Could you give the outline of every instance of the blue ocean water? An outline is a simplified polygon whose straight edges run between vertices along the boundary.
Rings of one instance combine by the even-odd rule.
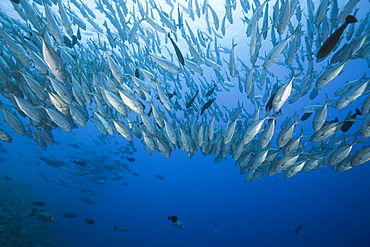
[[[367,246],[369,241],[369,211],[370,203],[368,193],[370,186],[368,178],[369,168],[368,163],[339,174],[328,167],[306,173],[302,172],[289,179],[285,179],[282,173],[272,177],[265,176],[260,180],[247,185],[239,174],[232,160],[225,160],[221,163],[214,165],[212,157],[204,157],[199,153],[189,160],[183,151],[175,151],[169,160],[156,152],[150,157],[139,147],[134,156],[136,161],[129,165],[131,169],[141,175],[137,176],[125,172],[121,181],[112,181],[112,174],[108,175],[108,182],[103,185],[90,183],[84,178],[79,179],[86,184],[80,185],[96,192],[96,196],[90,196],[97,203],[93,205],[85,204],[80,199],[90,195],[78,190],[77,185],[72,183],[72,189],[42,179],[37,173],[41,172],[57,180],[64,175],[55,168],[50,168],[39,160],[38,156],[48,156],[63,157],[65,153],[77,151],[69,145],[78,140],[97,152],[104,148],[102,153],[127,144],[122,138],[106,137],[112,144],[104,146],[91,142],[100,134],[90,126],[85,129],[79,129],[77,134],[69,134],[66,141],[46,151],[35,150],[35,145],[27,144],[20,138],[5,147],[9,152],[0,156],[7,160],[1,163],[1,174],[12,178],[7,187],[12,187],[14,183],[27,186],[28,202],[41,200],[46,203],[45,209],[52,212],[58,218],[55,223],[42,222],[46,232],[56,239],[59,246],[311,246],[317,244],[321,246]],[[184,224],[183,230],[172,226],[166,215],[177,215]],[[127,232],[114,232],[114,226],[128,224],[131,229]],[[72,212],[78,215],[76,219],[63,218],[63,214]],[[95,225],[84,224],[85,218],[95,219]],[[155,174],[163,174],[164,180],[156,179]],[[303,225],[298,234],[294,232],[299,225]],[[16,150],[22,150],[23,156],[17,155]],[[81,132],[85,134],[85,138],[77,138]],[[29,207],[27,214],[31,212],[32,206]],[[115,145],[113,141],[118,141],[120,145]],[[122,182],[129,183],[125,187]],[[93,137],[87,138],[87,133]],[[60,135],[66,136],[60,131]]]
[[[239,175],[239,170],[230,154],[218,164],[214,162],[215,155],[204,157],[199,150],[190,160],[185,151],[176,149],[168,159],[158,152],[148,155],[144,150],[142,141],[135,137],[132,143],[117,134],[110,136],[102,136],[90,119],[86,128],[80,127],[68,133],[59,128],[52,131],[57,142],[42,150],[30,137],[20,136],[4,122],[0,122],[0,128],[8,132],[13,138],[12,143],[1,142],[0,165],[0,207],[2,211],[0,229],[1,244],[8,246],[7,241],[14,243],[22,236],[22,244],[18,241],[18,247],[28,242],[29,246],[87,246],[91,247],[110,246],[140,247],[145,246],[202,246],[287,246],[370,246],[370,197],[369,162],[344,172],[337,172],[330,166],[307,172],[300,172],[292,178],[285,179],[283,172],[270,177],[265,175],[259,180],[246,184],[244,180],[245,175]],[[325,102],[325,92],[331,100],[339,84],[360,78],[366,71],[369,77],[368,61],[362,59],[347,62],[344,73],[322,89],[314,100],[309,100],[307,96],[292,104],[285,104],[282,109],[283,115],[279,121],[291,116],[305,106]],[[343,110],[329,109],[329,119],[344,119],[350,109],[360,108],[367,95],[363,95],[355,102]],[[218,105],[235,105],[235,98],[250,103],[243,94],[232,93],[219,94]],[[33,207],[50,212],[56,217],[56,222],[50,223],[29,216]],[[283,81],[288,81],[290,69],[275,67],[273,73]],[[168,216],[176,215],[185,225],[182,229],[172,226]],[[312,116],[303,127],[306,135],[313,135]],[[360,139],[366,144],[353,146],[352,154],[369,145],[369,139]],[[131,228],[126,232],[114,231],[114,226],[127,225]],[[348,134],[352,135],[360,128],[361,120],[354,124]],[[325,61],[314,65],[318,72],[327,65]],[[368,18],[368,11],[361,10],[358,19]],[[35,201],[45,201],[45,208],[30,204]],[[72,161],[82,161],[88,164],[87,168],[77,165]],[[77,218],[62,217],[68,213],[77,213]],[[242,57],[242,52],[249,53],[245,47],[239,50],[238,56]],[[86,224],[85,219],[95,219],[94,225]],[[249,104],[247,109],[253,114],[256,107]],[[5,96],[0,96],[5,105],[10,105]],[[86,198],[93,200],[96,204],[83,203]],[[237,46],[245,45],[246,41],[241,38]],[[295,136],[299,135],[299,126],[295,127]],[[229,26],[235,33],[239,26]],[[212,79],[211,74],[206,72],[206,78]],[[33,234],[24,233],[30,228]],[[231,34],[226,43],[231,44]],[[13,229],[2,225],[13,225]],[[309,145],[304,150],[309,153]],[[131,162],[127,157],[136,159]],[[272,142],[276,143],[276,134]]]

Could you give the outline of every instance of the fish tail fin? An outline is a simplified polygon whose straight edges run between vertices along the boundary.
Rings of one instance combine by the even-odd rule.
[[[357,108],[356,107],[355,112],[357,115],[362,115],[362,112]],[[0,103],[1,103],[1,102],[0,101]]]
[[[234,37],[232,40],[232,48],[236,47],[237,43],[234,42]]]
[[[307,137],[312,135],[304,134],[303,129],[301,126],[300,133],[300,137]]]
[[[305,122],[303,122],[299,120],[297,112],[295,112],[294,117],[294,123],[297,124],[308,124]]]
[[[42,39],[43,39],[45,34],[47,30],[47,25],[45,25],[40,32],[39,32],[32,30],[30,32],[35,35],[41,38]]]
[[[144,55],[142,56],[146,56],[144,57],[149,56],[150,56],[149,50],[146,46],[144,49]]]
[[[115,226],[114,227],[114,231],[117,231],[117,228],[119,227]]]
[[[30,217],[34,216],[35,214],[36,216],[37,210],[38,209],[34,208],[33,207],[32,212],[29,216]]]
[[[291,69],[291,77],[294,79],[300,76],[302,73],[296,74],[295,75],[294,69]]]
[[[107,57],[109,55],[107,51],[106,44],[106,42],[104,42],[102,47],[98,48],[101,50],[102,50],[102,51],[107,53]]]
[[[304,35],[304,31],[302,31],[302,26],[304,25],[300,24],[296,27],[292,33],[292,35],[298,36],[302,36]]]
[[[357,134],[355,134],[353,138],[354,138],[353,143],[356,144],[363,144],[366,142],[360,141],[358,141],[357,138]]]
[[[350,15],[349,14],[346,18],[346,23],[354,23],[358,21],[354,16]]]
[[[325,94],[325,100],[326,104],[327,104],[335,102],[335,100],[329,100],[329,98],[327,94]]]

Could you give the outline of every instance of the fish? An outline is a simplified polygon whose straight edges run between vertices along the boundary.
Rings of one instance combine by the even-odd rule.
[[[205,95],[205,97],[208,97],[212,95],[217,87],[217,86],[215,83],[212,88],[210,90],[209,89]]]
[[[344,133],[348,131],[352,126],[354,124],[355,120],[358,115],[362,115],[362,114],[358,108],[356,108],[355,111],[356,112],[348,117],[349,116],[347,116],[340,130]]]
[[[354,166],[358,166],[367,162],[370,160],[370,147],[363,147],[362,149],[352,156],[351,161],[351,166],[356,167]]]
[[[119,231],[126,232],[130,230],[130,226],[128,225],[122,225],[118,226],[114,226],[114,231]]]
[[[73,213],[68,213],[63,215],[65,216],[62,218],[77,218],[77,214]]]
[[[357,98],[363,95],[365,91],[368,86],[368,81],[369,83],[370,79],[369,79],[364,82],[354,86],[342,94],[336,102],[335,104],[335,108],[339,110],[344,108],[355,101],[356,101]]]
[[[170,216],[168,214],[168,220],[171,220],[172,222],[172,226],[175,226],[179,228],[180,229],[184,227],[183,223],[180,221],[176,215]]]
[[[52,223],[56,222],[56,218],[52,213],[42,210],[38,211],[38,210],[34,208],[33,207],[32,212],[29,216],[29,217],[36,216],[37,219],[43,220],[43,221],[48,223]]]
[[[328,66],[319,76],[316,81],[315,85],[316,89],[317,89],[321,88],[326,85],[339,75],[343,69],[346,64],[346,62],[342,62],[344,63],[340,63],[330,66]]]
[[[234,44],[234,39],[232,39],[232,44],[230,57],[229,66],[230,66],[229,68],[231,77],[235,77],[235,48],[237,44],[235,42]]]
[[[176,55],[180,63],[180,64],[185,65],[185,60],[180,50],[177,45],[172,38],[170,34],[171,33],[168,33],[168,37],[170,40],[175,50]]]
[[[294,231],[297,235],[302,227],[301,225],[298,227],[296,227],[298,228]]]
[[[155,177],[161,180],[165,179],[164,178],[163,175],[159,174],[156,174]]]
[[[348,24],[357,22],[357,20],[354,16],[350,15],[349,14],[346,18],[345,23],[340,27],[332,34],[325,41],[317,53],[316,57],[319,59],[325,58],[332,50],[337,44],[344,30],[347,26]]]
[[[171,220],[172,222],[173,223],[177,221],[178,221],[178,217],[176,215],[172,216],[169,216],[168,214],[168,220]]]
[[[12,143],[12,138],[8,133],[1,129],[0,130],[0,140],[1,140],[8,143]]]
[[[293,80],[301,74],[295,75],[293,70],[291,78],[288,83],[284,84],[283,86],[279,87],[274,96],[272,102],[272,107],[275,112],[279,111],[280,109],[284,104],[290,95],[292,90],[292,88]]]
[[[186,108],[188,108],[192,106],[195,100],[197,95],[198,95],[199,91],[198,89],[195,94],[187,104],[186,102]]]
[[[332,101],[329,100],[327,94],[325,94],[326,103],[320,108],[315,112],[315,114],[312,125],[314,130],[317,131],[323,126],[325,122],[327,117],[328,117],[328,109],[327,111],[328,104],[332,102]]]
[[[93,205],[97,203],[88,197],[84,197],[86,198],[82,197],[81,200],[81,201],[85,202],[83,203],[86,204]]]
[[[51,45],[46,42],[45,39],[46,27],[43,29],[40,34],[35,32],[33,33],[42,38],[42,52],[44,60],[51,71],[56,78],[56,79],[65,84],[67,79],[67,70],[64,64],[64,62],[60,56]]]
[[[87,218],[83,221],[90,225],[94,225],[95,224],[95,220],[93,219],[89,219]]]
[[[74,160],[75,161],[71,162],[77,165],[82,167],[86,167],[87,165],[87,163],[82,161],[78,161]]]
[[[353,142],[352,144],[348,144],[344,143],[338,147],[332,152],[330,154],[327,160],[326,159],[326,164],[331,165],[336,165],[342,161],[343,160],[347,158],[350,153],[352,149],[355,144],[360,144],[365,142],[361,142],[357,141],[357,137],[355,134],[353,137]]]
[[[203,115],[204,111],[209,108],[216,99],[217,98],[214,98],[209,100],[202,106],[201,110],[200,115]]]
[[[159,66],[168,71],[175,73],[180,73],[181,71],[181,69],[176,65],[172,62],[163,57],[160,57],[152,54],[148,54]]]
[[[300,120],[303,121],[307,120],[312,114],[312,112],[307,112],[309,113],[305,113],[302,115]]]
[[[31,1],[21,0],[18,4],[10,1],[12,8],[0,13],[0,47],[0,106],[6,122],[1,133],[2,140],[14,141],[17,134],[28,136],[44,150],[51,145],[61,146],[56,131],[78,132],[77,128],[91,125],[104,135],[118,134],[128,141],[139,141],[148,155],[157,152],[168,158],[177,149],[184,150],[190,159],[199,151],[204,155],[214,155],[214,163],[233,159],[246,183],[283,171],[286,179],[303,171],[308,171],[328,165],[329,157],[335,171],[343,171],[353,168],[352,164],[363,164],[356,154],[361,153],[366,159],[367,151],[358,151],[367,144],[349,141],[355,134],[364,138],[370,137],[370,110],[369,83],[366,74],[359,79],[345,83],[340,80],[341,74],[350,72],[357,76],[357,70],[347,71],[347,62],[365,69],[368,55],[368,19],[362,7],[354,10],[359,0],[348,0],[339,11],[337,1],[308,1],[304,9],[297,0],[251,2],[228,0],[224,3],[225,12],[220,17],[212,1],[188,0],[186,6],[169,0],[165,3],[168,8],[153,1],[133,1],[132,5],[121,1],[94,1],[95,10],[80,1],[73,0],[71,6],[60,0]],[[135,156],[133,148],[106,151],[108,158],[90,158],[89,145],[70,143],[75,153],[66,161],[42,158],[46,164],[71,174],[70,178],[58,179],[40,174],[43,179],[67,187],[74,187],[75,176],[87,176],[95,184],[107,183],[108,179],[121,180],[123,169],[138,177],[126,164],[117,165],[119,161],[126,162],[126,155]],[[332,53],[324,46],[337,46],[345,29],[348,42],[335,53],[325,66],[315,66],[314,59],[320,62]],[[336,99],[334,104],[322,101],[326,90],[324,86],[333,80],[332,88]],[[297,137],[293,136],[296,125],[303,124],[313,113],[314,118]],[[93,143],[97,146],[114,145],[105,137],[100,135]],[[241,40],[240,25],[245,25],[248,42],[239,47]],[[114,176],[96,175],[98,163],[104,171],[114,171]],[[303,79],[291,77],[283,79],[291,71],[303,75]],[[290,110],[297,106],[294,102],[300,102],[297,109],[302,111],[300,118]],[[343,158],[338,152],[349,150],[353,153]],[[307,129],[314,131],[305,141]],[[90,204],[96,203],[88,198],[81,201]],[[114,162],[107,161],[115,156],[121,157]],[[346,108],[347,118],[340,111]],[[328,55],[321,57],[321,49]],[[358,20],[359,25],[348,25]],[[241,19],[234,15],[245,14]],[[99,19],[94,11],[100,11]],[[251,56],[244,56],[247,50]],[[305,145],[312,147],[309,152]],[[3,154],[8,149],[0,149]],[[1,141],[0,146],[8,145]]]
[[[301,33],[297,31],[293,34],[287,37],[286,39],[275,45],[273,49],[269,52],[264,60],[263,67],[266,70],[272,66],[283,50],[291,39],[297,35],[301,35]]]
[[[135,162],[135,158],[127,157],[125,158],[130,162]]]

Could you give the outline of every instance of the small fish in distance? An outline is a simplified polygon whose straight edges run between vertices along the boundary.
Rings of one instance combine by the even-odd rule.
[[[302,228],[301,224],[295,231],[296,234],[298,234],[300,229]]]

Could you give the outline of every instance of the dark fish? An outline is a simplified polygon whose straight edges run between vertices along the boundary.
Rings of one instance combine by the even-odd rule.
[[[63,39],[63,41],[66,46],[70,48],[73,48],[74,45],[73,45],[71,40],[66,36],[64,34]]]
[[[298,234],[300,229],[302,228],[301,224],[295,231],[296,234]]]
[[[341,127],[341,131],[343,132],[347,132],[352,126],[354,122],[354,120],[349,120],[345,120],[342,126]],[[361,115],[360,109],[356,108],[355,113],[349,116],[351,117],[349,117],[350,119],[354,119],[358,116],[356,115]],[[348,117],[346,118],[348,119]]]
[[[45,202],[41,201],[35,201],[37,202],[32,202],[32,205],[35,205],[41,207],[43,207],[47,204]]]
[[[87,166],[87,163],[85,162],[79,161],[75,161],[74,159],[73,163],[77,164],[75,165],[83,166],[83,167]]]
[[[355,210],[357,210],[362,206],[358,205],[352,208]]]
[[[97,203],[91,199],[87,197],[83,198],[82,196],[81,201],[83,201],[85,205],[86,204],[93,205]]]
[[[174,96],[178,94],[174,91],[172,94],[170,93],[165,94],[168,96],[169,100],[170,99]]]
[[[12,179],[10,177],[4,176],[4,179],[7,181],[11,181]]]
[[[130,162],[135,162],[135,158],[127,157],[125,158]]]
[[[195,100],[197,95],[199,92],[199,90],[197,90],[195,94],[191,100],[186,104],[186,108],[187,108],[191,107]]]
[[[301,118],[300,120],[303,121],[307,120],[312,114],[312,112],[308,113],[304,113]]]
[[[169,216],[168,214],[168,220],[171,220],[172,221],[172,225],[173,227],[174,223],[178,221],[178,217],[176,215],[172,216]]]
[[[135,77],[140,79],[140,73],[138,68],[136,68],[135,71]]]
[[[84,222],[85,222],[90,225],[92,225],[96,222],[95,221],[94,219],[90,219],[86,218]]]
[[[212,88],[206,93],[205,97],[210,97],[208,96],[212,95],[215,90],[217,86],[218,85],[214,84],[213,88]]]
[[[324,43],[319,50],[317,54],[317,58],[320,59],[326,57],[336,45],[338,42],[344,30],[347,26],[349,23],[353,23],[357,22],[357,20],[354,16],[350,15],[348,15],[344,24],[339,28],[331,35],[329,37]]]
[[[10,0],[14,3],[19,4],[20,2],[20,0]]]
[[[75,46],[73,45],[77,44],[78,39],[77,38],[75,35],[72,35],[72,45]]]
[[[29,216],[29,217],[36,216],[37,219],[40,219],[44,221],[44,222],[53,223],[56,221],[56,217],[52,214],[51,213],[44,210],[37,211],[34,207],[32,210],[32,212]]]
[[[130,230],[130,227],[127,225],[123,225],[119,226],[114,226],[114,231],[119,231],[126,232]]]
[[[205,103],[201,109],[201,111],[200,115],[203,115],[204,111],[211,106],[211,105],[215,100],[215,98],[214,98],[210,100],[209,100]]]
[[[266,105],[265,110],[266,108],[266,112],[269,112],[272,108],[272,103],[276,94],[276,92],[273,94],[272,94]]]
[[[163,175],[159,174],[156,174],[155,177],[161,180],[165,179],[164,178]]]
[[[152,109],[153,110],[151,107],[147,115],[149,116],[147,117],[150,117],[152,113]]]
[[[69,214],[64,214],[64,218],[76,218],[77,216],[77,214],[73,213],[67,213]]]
[[[81,40],[82,36],[81,38],[80,28],[78,26],[77,35],[77,39],[80,40]]]
[[[336,117],[334,120],[326,121],[325,120],[324,126],[330,123],[338,122],[340,120]]]
[[[309,99],[312,100],[316,98],[318,94],[318,90],[319,89],[315,88],[310,92],[309,97]]]
[[[185,65],[185,61],[183,56],[180,50],[176,44],[173,40],[170,35],[170,33],[168,33],[168,37],[173,45],[178,59],[181,64],[184,65]]]
[[[122,183],[122,185],[127,186],[128,186],[128,183]]]

